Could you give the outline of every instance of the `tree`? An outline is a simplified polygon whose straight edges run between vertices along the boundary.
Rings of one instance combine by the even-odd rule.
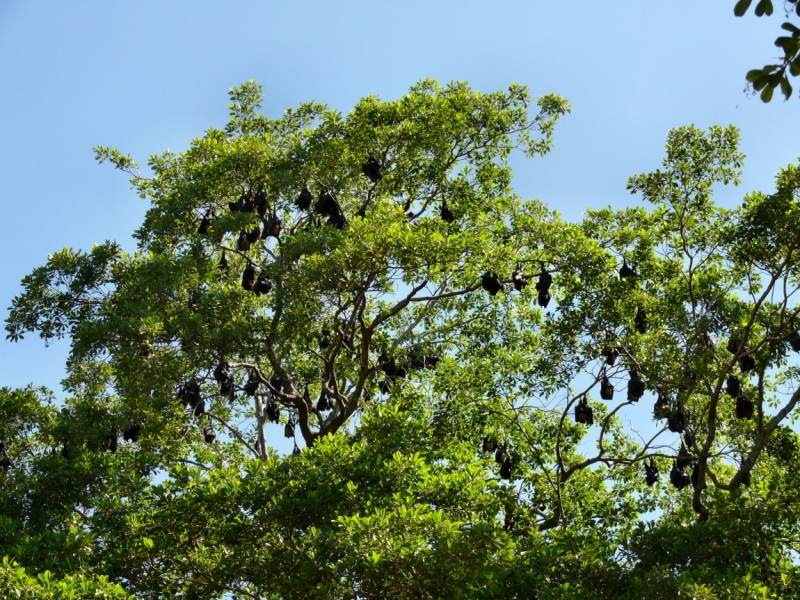
[[[791,35],[777,37],[774,44],[783,51],[784,55],[779,64],[769,64],[760,69],[753,69],[748,72],[746,78],[754,93],[760,91],[760,98],[765,102],[771,101],[775,89],[779,86],[787,101],[791,95],[792,87],[789,81],[789,75],[796,76],[800,74],[800,28],[787,21],[780,26]],[[759,17],[766,15],[771,16],[774,10],[772,0],[759,0],[754,10],[755,15]],[[744,16],[752,3],[752,0],[738,0],[734,8],[734,14],[738,17]],[[800,2],[796,0],[784,0],[787,18],[793,8],[800,17]]]
[[[86,253],[63,249],[25,279],[7,320],[9,338],[70,336],[68,399],[59,411],[41,389],[0,393],[0,431],[9,459],[2,485],[1,551],[36,573],[104,575],[138,596],[274,598],[524,598],[759,597],[796,594],[797,571],[789,558],[797,538],[796,492],[797,435],[789,428],[796,404],[796,305],[799,173],[793,165],[780,172],[776,194],[750,194],[736,211],[712,203],[712,185],[737,183],[742,160],[735,127],[670,131],[663,169],[631,178],[628,188],[652,204],[652,209],[590,210],[583,223],[569,224],[538,201],[524,201],[513,193],[507,157],[514,148],[532,156],[550,151],[555,122],[570,106],[556,95],[543,96],[530,118],[528,90],[517,85],[493,94],[423,80],[396,102],[365,98],[345,117],[311,102],[272,120],[257,113],[261,89],[251,82],[231,91],[231,121],[224,130],[210,130],[184,153],[150,157],[151,177],[144,177],[130,156],[99,146],[97,156],[130,173],[137,192],[152,202],[131,255],[109,241]],[[625,424],[649,398],[657,398],[653,432],[641,438]],[[284,457],[269,449],[270,438],[297,434],[305,449]],[[640,518],[654,510],[660,515],[649,527]]]
[[[130,598],[119,585],[109,583],[103,576],[97,582],[81,576],[73,577],[69,576],[60,581],[53,580],[49,572],[42,573],[37,579],[26,574],[25,570],[5,557],[0,568],[0,589],[7,598],[61,600],[70,600],[76,598],[95,598],[105,600],[126,600]]]

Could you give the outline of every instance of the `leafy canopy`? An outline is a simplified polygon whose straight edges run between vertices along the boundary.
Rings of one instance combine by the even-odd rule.
[[[798,400],[796,333],[800,172],[791,165],[779,173],[775,194],[751,193],[732,211],[713,204],[714,185],[738,184],[742,160],[735,127],[680,128],[670,132],[662,168],[630,178],[628,188],[650,207],[590,210],[582,223],[569,223],[540,203],[514,195],[507,158],[514,149],[533,157],[550,151],[556,122],[570,106],[555,94],[532,101],[524,86],[485,95],[460,82],[444,86],[426,79],[395,102],[365,97],[346,117],[317,103],[304,104],[273,120],[258,113],[262,89],[251,81],[231,90],[231,120],[224,129],[210,129],[185,152],[150,157],[150,177],[120,151],[98,146],[97,157],[130,174],[134,189],[151,204],[131,255],[110,240],[85,252],[63,249],[25,279],[5,325],[12,341],[34,331],[46,340],[68,336],[71,344],[64,407],[54,406],[45,390],[0,390],[0,436],[7,462],[0,480],[0,551],[32,571],[115,582],[139,597],[223,598],[674,598],[755,598],[796,595],[797,570],[790,557],[797,540],[797,436],[790,427]],[[273,450],[271,440],[284,435],[299,442],[288,457]]]

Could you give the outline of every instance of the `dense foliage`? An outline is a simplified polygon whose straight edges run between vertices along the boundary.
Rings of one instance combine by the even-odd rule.
[[[108,241],[85,252],[63,249],[25,279],[5,325],[12,341],[34,331],[45,340],[66,336],[71,340],[65,403],[57,407],[45,390],[1,390],[0,552],[32,572],[103,587],[110,581],[139,597],[235,598],[731,598],[796,597],[798,572],[792,561],[797,542],[798,439],[791,427],[797,402],[797,312],[800,169],[782,169],[774,194],[749,193],[740,207],[725,210],[711,201],[714,184],[737,184],[742,163],[735,127],[670,131],[663,168],[630,178],[628,188],[650,207],[590,210],[582,223],[568,223],[541,203],[514,195],[507,158],[516,149],[531,157],[549,152],[556,121],[570,109],[564,99],[550,94],[533,103],[525,87],[484,95],[464,85],[422,81],[396,102],[365,97],[345,116],[311,102],[273,119],[258,114],[261,89],[251,81],[231,91],[231,122],[193,141],[188,151],[151,157],[149,178],[120,151],[98,146],[97,157],[125,171],[149,207],[132,255]],[[288,456],[273,451],[270,440],[282,435],[299,442]]]

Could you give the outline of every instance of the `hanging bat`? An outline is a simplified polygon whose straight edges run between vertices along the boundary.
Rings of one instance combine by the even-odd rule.
[[[619,271],[619,277],[621,281],[633,276],[636,274],[634,270],[628,266],[625,260],[623,260],[623,264]]]
[[[449,223],[453,222],[455,218],[448,205],[446,199],[443,199],[440,210],[440,217],[444,222]]]
[[[362,166],[362,172],[369,178],[372,183],[377,183],[382,177],[382,165],[376,159],[373,154],[370,154],[368,161]]]
[[[268,208],[268,204],[266,192],[262,187],[256,192],[254,200],[254,204],[258,215],[263,218],[266,213]]]
[[[106,450],[112,453],[116,453],[117,449],[117,445],[118,439],[116,430],[112,427],[110,431],[106,436],[104,442],[104,446]]]
[[[198,228],[198,235],[204,235],[208,234],[211,229],[213,216],[214,216],[212,210],[208,209],[202,219]]]
[[[138,441],[139,436],[141,432],[141,426],[136,423],[131,423],[131,425],[124,431],[123,435],[123,439],[126,441],[134,442]]]
[[[298,197],[294,203],[297,208],[303,211],[306,211],[310,209],[313,198],[312,194],[308,189],[305,183]]]
[[[256,293],[257,297],[263,294],[269,293],[273,287],[273,285],[271,281],[267,275],[262,273],[259,277],[257,282],[253,287],[252,291]]]
[[[264,229],[262,235],[262,239],[267,239],[267,237],[273,237],[277,239],[279,238],[279,235],[282,228],[281,220],[274,214],[268,219],[264,221]]]
[[[261,231],[257,224],[249,233],[246,234],[246,238],[249,243],[248,246],[258,241],[261,237]]]
[[[481,287],[485,290],[492,296],[494,296],[503,289],[503,285],[497,273],[487,272],[481,276]]]
[[[240,233],[237,242],[237,249],[241,252],[245,252],[249,251],[251,242],[248,238],[248,235],[246,231],[240,231]]]
[[[512,275],[512,280],[514,287],[516,291],[520,292],[526,287],[528,282],[522,271],[521,264],[517,263],[516,267]]]
[[[252,263],[248,262],[248,263],[242,274],[242,286],[245,290],[252,291],[254,287],[256,279],[256,272],[255,267]]]
[[[212,445],[216,437],[211,421],[209,416],[209,420],[208,424],[204,429],[203,436],[204,434],[204,440],[206,444]]]
[[[329,191],[323,189],[314,207],[315,213],[320,215],[326,217],[339,213],[338,205]]]

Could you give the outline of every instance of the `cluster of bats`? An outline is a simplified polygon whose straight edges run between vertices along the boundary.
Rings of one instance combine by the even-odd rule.
[[[441,358],[436,355],[414,353],[405,364],[398,366],[394,358],[382,353],[378,358],[378,369],[384,373],[384,378],[379,387],[384,393],[388,393],[397,378],[405,378],[411,369],[434,369]],[[250,396],[256,396],[262,383],[256,370],[248,369],[248,381],[242,386],[237,388],[231,368],[226,361],[220,360],[213,372],[213,378],[220,385],[219,394],[233,400],[238,389]],[[176,396],[195,418],[205,414],[205,402],[201,395],[200,385],[195,379],[179,386]],[[315,406],[312,402],[307,385],[304,392],[304,400],[310,412],[322,413],[332,410],[334,406],[333,400],[322,390]],[[280,422],[281,408],[275,398],[270,395],[265,405],[265,415],[270,422],[276,423]],[[319,343],[320,349],[324,350],[331,345],[331,334],[329,329],[322,329]],[[283,391],[283,381],[277,374],[269,378],[270,390]],[[291,415],[283,430],[286,438],[293,438],[295,434],[295,423]],[[205,441],[211,445],[215,438],[210,421],[205,431]],[[352,339],[345,335],[342,344],[352,351]]]
[[[674,402],[667,393],[659,391],[654,408],[654,417],[658,420],[666,419],[668,431],[684,435],[691,446],[695,442],[692,433],[687,427],[687,419],[680,401]],[[686,467],[694,464],[693,458],[682,441],[680,450],[670,473],[670,482],[679,490],[690,484],[697,486],[697,471],[693,471],[691,476],[686,473]],[[740,419],[752,419],[754,412],[754,403],[745,397],[742,386],[737,376],[732,374],[726,380],[725,393],[736,399],[735,416]],[[614,387],[606,373],[607,366],[614,366],[620,355],[619,348],[605,346],[600,353],[605,362],[599,379],[601,399],[608,401],[613,399]],[[510,477],[513,462],[504,443],[501,447],[496,441],[484,438],[482,448],[484,452],[495,451],[495,461],[501,465],[500,475],[504,480]],[[745,373],[755,368],[755,360],[746,347],[740,349],[741,341],[732,335],[726,350],[735,355],[741,372]],[[646,390],[646,385],[639,372],[632,369],[628,371],[627,401],[636,402],[642,398]],[[592,410],[584,393],[578,399],[574,408],[574,418],[577,423],[590,425],[594,423]],[[552,277],[543,266],[536,288],[539,294],[539,306],[546,307],[550,299],[549,293]],[[481,278],[481,285],[492,297],[504,289],[503,281],[493,272],[487,272]],[[647,314],[640,305],[633,320],[637,333],[644,334],[648,328]],[[645,465],[645,477],[647,485],[652,486],[658,481],[659,475],[656,463],[651,459]],[[521,291],[528,283],[518,264],[512,276],[512,283],[517,291]],[[618,273],[621,280],[638,277],[636,271],[624,261]],[[800,352],[800,333],[793,331],[787,340],[794,352]],[[686,372],[684,389],[688,390],[690,382],[696,380],[693,372]],[[513,526],[514,518],[510,513],[506,515],[506,528]],[[704,333],[703,342],[707,347],[713,347],[713,341]],[[750,478],[749,472],[743,481],[749,486]]]
[[[280,239],[282,223],[271,207],[265,189],[244,189],[237,201],[228,203],[228,209],[234,213],[250,213],[258,216],[263,226],[255,225],[252,230],[240,230],[236,247],[239,252],[248,252],[254,243],[271,238]],[[331,190],[323,188],[316,199],[305,183],[293,205],[302,212],[313,212],[313,217],[308,222],[320,227],[322,218],[326,219],[326,224],[343,230],[348,220]],[[385,376],[379,387],[383,393],[388,393],[396,379],[406,377],[410,369],[434,369],[440,358],[434,355],[414,356],[405,364],[398,366],[393,358],[383,354],[378,359],[378,366]],[[269,293],[273,287],[273,283],[265,273],[259,273],[259,268],[248,259],[243,272],[241,282],[243,288],[259,295]],[[193,380],[180,386],[176,395],[196,418],[205,413],[205,403],[201,397],[199,383]],[[235,393],[235,384],[229,367],[223,360],[215,369],[214,376],[220,387],[220,394],[233,400]],[[362,166],[362,172],[374,185],[383,178],[383,166],[371,153],[368,159]],[[313,407],[307,386],[304,397],[311,411],[325,412],[334,409],[333,401],[323,392]],[[208,209],[201,219],[197,232],[201,235],[208,235],[212,231],[215,218],[213,209]],[[267,417],[271,422],[278,422],[280,417],[280,406],[270,396],[265,409]],[[543,278],[537,285],[537,290],[541,287],[540,300],[545,297],[548,302],[551,277],[543,268]],[[251,396],[257,392],[260,378],[252,372],[247,383],[242,389]],[[449,223],[456,219],[444,198],[439,213],[442,220]],[[520,291],[528,282],[518,267],[513,280],[514,286]],[[329,330],[323,329],[320,344],[321,349],[327,348],[331,343]],[[203,436],[208,443],[213,443],[215,436],[210,420]],[[285,437],[294,437],[295,422],[290,418],[285,427]],[[218,267],[223,270],[228,270],[228,261],[223,250]],[[274,389],[281,390],[281,378],[274,377],[269,380]],[[345,335],[342,345],[352,351],[352,340]]]
[[[270,206],[266,192],[260,189],[255,191],[245,189],[237,201],[227,203],[231,212],[251,213],[259,216],[263,226],[240,232],[237,241],[237,251],[247,252],[256,241],[280,237],[282,223]],[[316,217],[315,225],[320,226],[319,218],[325,218],[328,225],[342,230],[348,221],[331,190],[323,189],[315,202],[311,192],[305,184],[294,203],[300,211],[313,211]],[[409,362],[398,365],[395,359],[383,353],[378,358],[378,369],[385,374],[379,390],[388,394],[397,378],[406,378],[410,369],[435,368],[440,358],[434,355],[413,356]],[[667,419],[668,430],[685,434],[686,419],[680,403],[674,404],[666,394],[659,393],[654,409],[656,419]],[[269,293],[274,285],[265,274],[259,274],[256,266],[249,259],[242,274],[242,287],[259,295]],[[205,403],[201,397],[199,384],[194,380],[179,387],[177,396],[195,417],[205,414]],[[731,374],[726,383],[726,392],[736,398],[736,417],[752,418],[754,404],[745,398],[738,378]],[[510,479],[513,465],[506,446],[484,438],[482,450],[495,453],[495,460],[500,466],[500,478]],[[683,444],[670,474],[670,481],[680,490],[691,481],[684,468],[691,463],[691,456]],[[236,387],[229,365],[221,360],[214,371],[214,378],[220,385],[220,394],[233,399]],[[552,276],[543,265],[536,284],[538,305],[547,308],[551,298]],[[630,369],[627,393],[627,401],[636,402],[644,395],[646,385],[638,372]],[[480,276],[480,286],[492,296],[505,289],[504,283],[496,273],[489,271]],[[363,174],[375,185],[383,178],[383,165],[371,154],[362,167]],[[575,405],[575,422],[593,425],[592,410],[584,394]],[[306,385],[304,398],[310,410],[320,413],[333,409],[333,402],[323,391],[314,408]],[[529,282],[518,263],[512,274],[511,283],[516,291],[522,291]],[[604,400],[613,400],[614,388],[604,370],[600,383],[600,397]],[[265,413],[270,422],[277,423],[280,418],[280,406],[271,396],[266,403]],[[197,233],[206,236],[213,228],[214,214],[212,209],[208,209],[201,220]],[[634,318],[635,329],[643,335],[648,329],[647,315],[640,305]],[[258,374],[251,372],[242,390],[251,397],[257,393],[260,383]],[[745,350],[737,359],[743,373],[755,368],[755,359]],[[658,469],[651,459],[645,466],[646,482],[652,486],[658,479]],[[620,354],[617,348],[604,348],[602,352],[606,365],[613,366]],[[621,280],[637,276],[636,270],[624,262],[618,273]],[[454,216],[444,199],[440,209],[440,217],[447,223],[454,221]],[[216,437],[209,417],[204,432],[205,443],[212,444]],[[141,427],[134,424],[123,434],[126,440],[136,441]],[[106,448],[113,453],[117,445],[116,431],[112,429],[106,439]],[[284,429],[287,439],[295,436],[295,424],[291,416]],[[794,332],[788,340],[794,350],[800,352],[800,334]],[[331,343],[329,330],[323,330],[320,342],[321,349],[327,348]],[[282,385],[280,377],[272,376],[269,384],[280,392]],[[738,341],[732,338],[727,349],[735,354],[740,350]],[[1,446],[4,458],[0,462],[0,470],[11,466]],[[227,270],[228,264],[223,250],[219,266]],[[352,348],[352,340],[344,340],[343,344]],[[711,339],[705,336],[705,343],[711,344]],[[506,514],[506,527],[511,526]]]
[[[129,427],[123,432],[123,440],[129,442],[136,442],[139,438],[142,428],[140,424],[136,423],[131,423]],[[118,435],[116,429],[112,427],[104,439],[104,448],[108,451],[115,453],[117,449],[118,439]]]
[[[543,265],[536,284],[537,296],[537,301],[540,307],[546,308],[551,300],[550,289],[552,282],[552,276]],[[505,289],[504,283],[498,275],[492,271],[488,271],[480,277],[481,283],[481,287],[492,296]],[[528,280],[522,271],[521,264],[518,263],[513,272],[511,282],[516,291],[521,291],[528,285]]]
[[[271,208],[265,190],[244,190],[237,201],[227,203],[232,213],[251,213],[258,216],[262,226],[256,225],[249,231],[239,231],[236,249],[244,253],[260,240],[280,239],[282,222]],[[347,220],[332,191],[323,188],[316,200],[304,184],[294,204],[303,213],[313,210],[314,218],[309,221],[319,227],[323,217],[328,225],[341,230],[346,226]],[[385,375],[379,386],[382,393],[388,394],[397,379],[404,378],[414,369],[434,369],[440,360],[440,356],[415,353],[404,364],[398,364],[393,357],[383,353],[377,358],[377,367]],[[694,441],[680,402],[673,402],[666,393],[659,392],[654,408],[654,417],[659,420],[666,419],[669,431],[686,436],[690,446]],[[690,484],[697,486],[697,469],[688,475],[685,468],[693,465],[693,459],[683,442],[670,472],[670,483],[679,490]],[[199,382],[192,380],[178,387],[177,396],[194,417],[207,414]],[[481,449],[487,453],[493,452],[502,479],[511,480],[514,463],[506,445],[484,436]],[[258,295],[269,293],[273,287],[271,280],[248,260],[242,275],[241,287]],[[736,400],[735,415],[741,419],[753,418],[754,404],[745,397],[739,380],[733,373],[726,381],[725,392]],[[237,388],[230,365],[221,359],[213,371],[213,378],[220,385],[219,394],[233,401]],[[601,353],[605,363],[600,381],[600,398],[608,401],[613,399],[614,387],[605,372],[606,366],[614,366],[620,354],[617,348],[605,347]],[[536,284],[538,306],[546,309],[551,299],[552,276],[543,265]],[[646,385],[637,370],[628,370],[627,401],[636,403],[645,393]],[[334,402],[322,390],[315,407],[306,385],[303,398],[310,411],[319,414],[334,409]],[[585,394],[577,400],[573,416],[577,423],[590,425],[594,423],[592,409]],[[480,277],[480,286],[492,296],[505,289],[504,283],[496,272],[488,271]],[[383,165],[371,154],[361,171],[374,185],[383,178]],[[265,405],[265,414],[270,423],[280,423],[281,407],[271,394]],[[519,262],[512,273],[510,284],[520,293],[529,283]],[[260,377],[250,369],[247,382],[240,389],[250,397],[259,393]],[[215,216],[213,210],[209,208],[202,217],[197,231],[201,236],[212,232]],[[659,470],[651,457],[644,466],[646,484],[652,487],[659,479]],[[755,360],[744,347],[737,359],[741,372],[745,373],[755,368]],[[644,334],[648,328],[647,315],[640,305],[633,320],[637,333]],[[110,452],[117,452],[118,434],[113,427],[104,439],[104,448]],[[124,441],[137,442],[142,428],[133,422],[123,433]],[[208,420],[203,432],[204,443],[211,445],[217,439],[210,416],[206,415]],[[0,472],[7,472],[12,466],[4,445],[0,442]],[[618,273],[621,280],[638,277],[636,271],[624,261]],[[455,218],[444,198],[440,207],[440,218],[449,224]],[[322,329],[319,345],[322,351],[331,345],[330,330]],[[295,438],[295,422],[291,415],[284,427],[285,438]],[[800,352],[800,334],[794,330],[787,340],[794,351]],[[731,336],[727,348],[734,356],[740,351],[740,341]],[[269,380],[271,388],[279,392],[284,388],[280,376],[274,375]],[[515,521],[512,511],[506,510],[504,529],[512,529]],[[223,250],[218,267],[228,270],[228,261]],[[342,345],[352,351],[352,339],[345,335]],[[704,334],[704,344],[713,346],[710,336]],[[68,457],[69,453],[65,444],[61,455]],[[295,441],[293,454],[300,450]],[[744,482],[749,485],[750,477],[748,472]]]
[[[282,224],[276,213],[271,209],[265,189],[254,190],[244,189],[237,201],[228,203],[229,211],[236,213],[251,213],[260,217],[263,227],[255,225],[251,231],[241,230],[237,240],[237,251],[248,252],[254,243],[271,238],[280,239]],[[305,183],[294,204],[300,211],[307,212],[313,209],[314,219],[309,220],[309,224],[320,226],[322,218],[326,219],[326,224],[342,230],[346,226],[347,220],[342,209],[331,190],[322,189],[316,201]],[[268,293],[273,288],[272,283],[265,274],[257,275],[258,268],[249,260],[242,274],[242,287],[259,295]],[[383,165],[371,154],[367,162],[362,165],[362,172],[374,185],[383,178]],[[201,218],[197,232],[201,235],[208,235],[212,230],[215,217],[213,210],[209,208]],[[440,217],[448,223],[454,220],[454,216],[447,204],[446,199],[442,199]],[[228,262],[223,250],[219,265],[220,269],[228,270]]]

